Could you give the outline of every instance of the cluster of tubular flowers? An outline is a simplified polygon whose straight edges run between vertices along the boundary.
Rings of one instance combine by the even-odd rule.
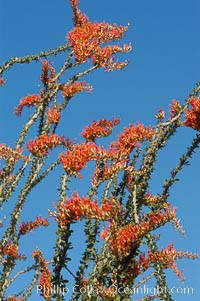
[[[115,150],[119,155],[129,155],[132,150],[139,145],[139,142],[147,141],[147,140],[151,139],[151,138],[155,132],[155,128],[146,127],[142,124],[139,123],[135,125],[130,125],[129,127],[124,129],[124,130],[119,136],[116,142],[111,143],[111,149]]]
[[[59,121],[61,117],[61,114],[60,113],[57,109],[51,108],[48,110],[47,117],[47,119],[48,123],[53,124],[57,124]]]
[[[4,159],[6,163],[10,164],[14,164],[20,159],[22,159],[26,157],[22,155],[22,149],[18,148],[13,150],[11,147],[7,146],[4,144],[0,144],[0,158]]]
[[[63,97],[68,99],[72,98],[75,94],[85,91],[89,92],[93,90],[93,89],[88,83],[84,82],[75,82],[71,84],[64,84],[60,85],[60,89],[62,92]]]
[[[149,258],[145,256],[145,252],[144,252],[140,254],[139,257],[139,263],[140,269],[141,267],[144,273],[150,266]]]
[[[141,124],[133,125],[135,126],[130,125],[129,128],[125,128],[124,132],[120,134],[120,135],[116,142],[111,143],[109,150],[105,150],[104,147],[97,146],[94,141],[98,137],[106,136],[110,134],[114,126],[120,121],[117,117],[112,120],[105,120],[95,121],[82,132],[82,136],[86,139],[85,143],[71,145],[69,149],[66,150],[66,152],[60,155],[60,160],[66,173],[72,175],[76,176],[80,176],[80,171],[86,166],[89,161],[94,160],[103,164],[97,164],[96,169],[95,169],[92,182],[93,184],[97,182],[100,177],[103,180],[107,180],[113,175],[117,173],[122,170],[128,169],[127,165],[127,161],[129,158],[130,153],[134,147],[138,146],[138,143],[147,140],[151,138],[154,133],[154,129],[145,126]]]
[[[77,0],[71,0],[69,1],[72,7],[74,15],[73,17],[74,25],[75,27],[80,26],[81,26],[86,23],[88,22],[88,17],[84,14],[78,9],[79,1]]]
[[[185,118],[184,125],[185,125],[192,128],[196,130],[200,130],[200,97],[196,98],[195,97],[191,97],[188,102],[191,107],[191,109],[187,108],[185,112]]]
[[[121,208],[119,204],[112,198],[103,202],[101,206],[99,206],[96,200],[94,202],[91,198],[82,196],[81,198],[76,191],[71,198],[67,198],[62,202],[57,205],[57,211],[53,212],[49,211],[49,215],[55,218],[58,222],[61,227],[63,227],[67,224],[72,223],[70,222],[80,220],[86,218],[101,220],[107,220],[111,218],[111,216],[115,215],[117,211]]]
[[[123,170],[127,171],[128,175],[129,175],[127,181],[127,185],[131,184],[132,179],[132,175],[139,174],[133,167],[127,167],[127,163],[130,154],[133,149],[139,145],[139,142],[145,141],[151,138],[154,133],[154,129],[152,128],[146,127],[142,124],[137,124],[135,125],[131,125],[127,128],[125,128],[123,132],[118,137],[117,141],[111,143],[109,150],[107,153],[107,157],[105,156],[104,162],[109,160],[113,161],[109,164],[109,163],[101,165],[97,165],[96,169],[95,169],[92,182],[94,186],[100,177],[104,181],[110,178],[115,174]]]
[[[22,111],[24,107],[28,107],[35,106],[42,103],[43,102],[43,98],[42,100],[41,96],[33,94],[34,95],[29,95],[21,99],[19,105],[16,107],[14,109],[17,116],[21,116]]]
[[[153,253],[149,251],[148,254],[148,258],[149,262],[153,263],[157,263],[159,262],[161,264],[163,268],[171,268],[176,275],[181,279],[184,280],[182,272],[178,270],[177,265],[176,267],[175,260],[178,259],[187,258],[194,259],[198,258],[198,255],[197,254],[193,254],[188,252],[178,251],[174,248],[173,244],[169,244],[166,249],[163,249],[156,251]]]
[[[60,155],[60,160],[66,173],[72,175],[76,176],[80,174],[79,173],[86,165],[90,160],[95,160],[96,158],[96,153],[98,148],[95,143],[91,143],[87,143],[77,144],[73,145],[72,149],[67,149],[65,153]]]
[[[172,102],[170,106],[170,117],[171,119],[177,115],[180,111],[182,108],[180,102],[177,100],[172,100]]]
[[[41,135],[35,139],[33,140],[28,141],[27,145],[26,146],[29,152],[30,152],[35,156],[40,156],[44,155],[47,156],[48,154],[49,149],[51,149],[55,148],[55,147],[65,143],[64,137],[59,137],[58,135],[51,133],[50,135],[46,134]]]
[[[123,47],[123,49],[121,46],[113,45],[107,46],[102,49],[101,47],[96,48],[95,51],[94,55],[92,56],[92,60],[94,65],[100,67],[105,67],[106,69],[106,71],[111,71],[115,69],[120,70],[124,68],[128,63],[129,62],[123,62],[119,63],[117,59],[117,61],[114,61],[114,59],[113,54],[118,53],[124,53],[128,52],[132,49],[130,45],[125,44]]]
[[[171,222],[170,220],[171,224],[173,224],[176,229],[177,230],[184,235],[185,233],[185,232],[181,224],[180,225],[180,220],[176,215],[176,207],[174,207],[173,212],[174,210],[174,215],[171,220]],[[164,202],[163,208],[165,211],[165,212],[170,214],[171,210],[170,205],[170,203],[166,202],[165,204]]]
[[[18,247],[11,241],[4,247],[5,246],[0,246],[0,255],[3,256],[9,256],[15,259],[19,258],[20,257],[18,253]]]
[[[107,151],[103,146],[98,146],[92,142],[85,142],[85,143],[70,145],[70,148],[66,150],[63,154],[60,155],[60,160],[66,173],[70,175],[77,176],[81,177],[80,172],[86,166],[89,161],[105,162],[116,159],[116,152],[112,150]],[[94,181],[96,181],[100,174],[102,179],[103,175],[106,178],[112,174],[113,174],[120,170],[125,168],[125,162],[118,162],[118,164],[113,162],[110,166],[108,170],[105,164],[102,171],[102,167],[97,167],[94,173]]]
[[[1,86],[5,85],[6,81],[5,82],[4,78],[0,77],[0,86]]]
[[[165,118],[165,111],[164,110],[160,108],[158,111],[158,112],[155,116],[155,118],[161,121]]]
[[[151,212],[147,215],[143,215],[143,220],[138,224],[129,224],[124,226],[120,228],[117,227],[115,222],[111,223],[109,228],[106,230],[105,228],[101,234],[101,238],[104,239],[111,233],[111,238],[110,236],[109,242],[110,248],[113,253],[117,253],[121,258],[130,254],[132,246],[140,241],[146,234],[155,229],[163,225],[169,221],[174,218],[175,212],[174,210],[166,213],[159,211],[157,213]]]
[[[104,164],[103,166],[97,165],[97,166],[94,171],[92,178],[92,185],[95,187],[99,179],[103,182],[109,179],[114,175],[118,173],[123,170],[127,170],[127,160],[123,159],[120,160],[115,160],[115,162],[111,162],[110,164]],[[112,158],[112,154],[110,154],[110,158]]]
[[[157,202],[157,196],[155,195],[151,195],[149,192],[145,195],[144,200],[144,204],[148,206],[152,206],[156,204]]]
[[[38,285],[38,287],[40,287],[41,296],[47,301],[50,301],[52,296],[52,290],[51,288],[52,284],[51,277],[52,277],[51,273],[49,269],[42,253],[41,250],[38,249],[34,251],[33,250],[32,255],[36,262],[40,267],[40,279]]]
[[[81,134],[86,140],[87,141],[95,141],[96,138],[105,137],[109,136],[111,134],[114,127],[115,126],[119,124],[120,120],[119,118],[114,118],[111,120],[102,119],[98,121],[93,121],[91,125],[87,126],[82,132]]]
[[[48,62],[48,60],[43,60],[42,63],[42,73],[40,77],[40,79],[44,86],[48,86],[48,84],[54,80],[56,76],[56,72],[51,63]]]
[[[94,65],[100,67],[106,67],[109,71],[115,69],[122,69],[127,63],[122,63],[114,62],[113,54],[120,52],[127,52],[131,50],[131,46],[125,44],[123,48],[116,45],[101,47],[101,45],[110,41],[117,40],[121,39],[128,27],[124,26],[111,25],[105,22],[97,23],[98,22],[91,23],[88,18],[78,9],[78,1],[70,1],[73,9],[74,17],[73,16],[75,28],[67,34],[67,40],[74,50],[75,56],[77,62],[81,63],[85,61],[90,58],[92,58]]]
[[[25,235],[25,234],[30,232],[34,229],[39,228],[41,226],[45,226],[45,227],[49,225],[49,222],[47,218],[37,217],[34,221],[26,222],[22,222],[22,223],[19,227],[19,232],[21,235]]]

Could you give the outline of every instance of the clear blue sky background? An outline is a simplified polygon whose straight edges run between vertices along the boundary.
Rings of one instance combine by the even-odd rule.
[[[191,91],[196,82],[200,80],[200,44],[199,37],[200,21],[199,17],[200,5],[199,0],[170,0],[166,1],[154,0],[125,0],[121,1],[107,0],[96,1],[82,0],[80,7],[93,21],[100,21],[104,20],[110,23],[125,24],[130,23],[130,29],[125,40],[133,44],[133,51],[126,56],[131,62],[127,68],[120,72],[105,73],[100,71],[94,73],[85,79],[94,86],[94,91],[90,94],[80,94],[71,102],[65,115],[60,130],[66,137],[77,137],[82,129],[93,120],[101,118],[121,117],[121,124],[114,133],[113,138],[126,125],[140,121],[148,125],[154,123],[154,115],[160,106],[168,111],[168,104],[173,99],[178,99],[183,102]],[[50,0],[27,0],[14,1],[8,0],[0,2],[0,65],[11,57],[35,53],[64,44],[66,32],[72,28],[71,11],[67,0],[54,1]],[[182,172],[180,177],[181,181],[172,190],[170,200],[177,208],[187,235],[185,239],[180,238],[177,233],[173,233],[170,228],[163,233],[163,247],[174,239],[176,247],[184,250],[188,249],[200,253],[199,240],[199,181],[200,151],[197,151],[189,167]],[[1,90],[0,111],[0,141],[13,145],[24,120],[28,117],[27,109],[20,120],[13,113],[13,109],[21,98],[28,94],[38,93],[39,85],[39,73],[40,63],[26,66],[16,66],[6,73],[7,85]],[[159,193],[164,178],[168,177],[169,171],[177,162],[179,156],[191,142],[193,132],[189,129],[179,130],[177,137],[170,142],[168,149],[160,154],[157,168],[152,179],[152,192]],[[41,186],[32,194],[24,212],[24,219],[34,218],[38,213],[47,216],[46,208],[52,208],[52,202],[56,201],[55,177],[51,175],[49,184]],[[200,294],[200,262],[183,260],[178,263],[180,269],[184,269],[187,280],[184,286],[193,286],[195,295],[174,295],[174,299],[178,301],[197,301]],[[40,242],[38,244],[47,256],[50,254],[51,228],[47,231],[38,230]],[[36,244],[35,236],[31,234],[21,242],[27,243],[21,250],[30,255]],[[76,237],[78,244],[73,253],[77,261],[82,243],[81,237]],[[76,181],[73,187],[82,192],[86,190],[84,181]],[[181,282],[176,280],[170,275],[170,286],[180,286]],[[35,295],[30,300],[40,300],[39,296]]]

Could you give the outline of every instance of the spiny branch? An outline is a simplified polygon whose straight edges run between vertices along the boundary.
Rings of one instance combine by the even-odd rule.
[[[37,54],[29,55],[22,57],[13,57],[8,60],[4,65],[0,66],[0,75],[3,74],[4,71],[11,68],[14,64],[24,64],[29,63],[32,61],[38,61],[39,59],[48,57],[52,55],[56,55],[57,54],[65,51],[70,49],[70,45],[66,44],[53,49],[50,49],[46,51],[43,51]]]

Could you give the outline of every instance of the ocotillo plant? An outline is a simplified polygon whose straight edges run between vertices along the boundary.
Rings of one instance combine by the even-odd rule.
[[[26,64],[41,61],[41,74],[40,79],[42,87],[37,94],[24,95],[14,109],[16,115],[20,117],[27,108],[32,107],[33,113],[25,123],[16,141],[10,146],[4,143],[0,143],[0,158],[4,161],[0,173],[0,200],[2,209],[8,210],[7,204],[11,202],[6,221],[1,220],[2,234],[0,248],[1,264],[0,299],[6,301],[24,301],[29,299],[36,289],[38,293],[37,298],[45,300],[133,300],[135,290],[151,279],[155,279],[157,290],[155,294],[145,296],[141,300],[173,300],[167,287],[166,270],[171,269],[179,279],[183,277],[176,264],[177,259],[188,258],[195,259],[199,256],[188,251],[176,250],[172,242],[165,248],[159,248],[159,240],[158,229],[170,223],[182,234],[183,230],[176,213],[176,209],[169,203],[169,191],[176,181],[178,174],[186,164],[200,144],[200,99],[199,95],[200,85],[199,83],[183,104],[176,100],[172,100],[169,117],[161,108],[155,116],[155,125],[148,126],[141,123],[136,123],[128,126],[107,146],[102,145],[100,138],[110,136],[120,120],[117,116],[110,120],[104,119],[94,121],[82,130],[80,143],[65,136],[65,130],[61,136],[58,129],[64,110],[68,110],[68,105],[77,93],[91,91],[92,87],[81,79],[98,68],[106,71],[120,70],[127,66],[128,61],[118,62],[115,55],[127,53],[132,49],[130,44],[119,45],[117,41],[121,40],[129,26],[111,25],[105,22],[92,22],[80,11],[78,0],[70,0],[73,13],[74,28],[67,33],[65,45],[36,54],[23,57],[13,57],[0,67],[2,90],[6,80],[6,72],[17,64]],[[192,143],[180,158],[178,164],[172,169],[170,178],[164,181],[161,193],[156,195],[151,193],[150,181],[156,162],[159,151],[165,147],[170,139],[180,127],[192,127],[195,136]],[[61,171],[59,187],[55,187],[58,191],[58,197],[54,207],[45,209],[48,217],[36,216],[34,220],[23,219],[23,212],[30,193],[57,170]],[[55,244],[51,246],[53,256],[45,259],[44,252],[40,247],[40,239],[30,258],[20,252],[23,238],[41,226],[50,227],[51,223],[54,227]],[[81,251],[79,266],[69,269],[69,262],[73,257],[73,238],[79,230],[73,224],[80,224],[80,228],[84,227],[85,243]],[[78,189],[71,194],[70,186],[73,181],[81,178],[88,165],[92,168],[90,185],[85,195],[80,195]],[[64,53],[66,57],[62,65],[57,71],[50,59]],[[15,286],[16,281],[25,274],[31,274],[30,281],[25,287]],[[73,291],[69,296],[68,280],[73,277]],[[17,291],[10,296],[10,289],[13,285]],[[68,71],[72,75],[68,80],[64,80]]]

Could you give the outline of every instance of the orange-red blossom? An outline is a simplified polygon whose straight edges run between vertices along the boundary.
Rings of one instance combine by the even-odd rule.
[[[56,72],[51,63],[48,62],[48,60],[43,60],[42,63],[42,73],[40,77],[41,82],[46,86],[55,79],[56,75]]]
[[[38,95],[34,94],[32,95],[28,95],[20,100],[20,102],[18,106],[14,108],[15,112],[17,116],[21,116],[22,111],[25,106],[28,107],[35,106],[42,103],[43,101],[43,99]]]
[[[48,108],[47,119],[48,123],[52,124],[56,124],[59,123],[61,116],[60,111],[59,113],[58,109],[50,108],[49,110]]]
[[[60,89],[62,92],[63,97],[68,99],[72,98],[75,94],[85,91],[89,92],[93,90],[93,89],[88,83],[84,82],[75,82],[71,84],[64,84],[60,85]]]
[[[6,256],[10,256],[15,259],[19,258],[18,251],[18,246],[17,246],[11,241],[4,247],[5,246],[0,246],[0,255],[4,256],[8,255]]]
[[[89,142],[94,139],[101,136],[110,134],[114,125],[118,123],[120,119],[113,119],[112,121],[108,120],[101,120],[97,122],[94,122],[89,126],[82,132],[82,136],[89,140],[89,141],[84,143],[71,145],[70,149],[67,149],[66,152],[60,155],[60,160],[66,173],[76,176],[79,175],[80,171],[86,166],[89,161],[94,160],[101,162],[114,161],[108,165],[104,165],[102,171],[97,165],[93,178],[93,185],[97,180],[100,174],[102,179],[106,180],[114,174],[121,170],[126,168],[126,164],[130,154],[134,147],[138,146],[140,142],[150,139],[154,133],[154,129],[152,128],[146,127],[142,124],[131,125],[122,132],[116,142],[111,143],[110,147],[108,151],[104,149],[104,147],[97,146],[95,142]]]
[[[180,271],[178,269],[175,262],[176,259],[187,258],[193,259],[198,258],[198,255],[197,254],[193,254],[188,252],[178,251],[174,248],[173,244],[169,244],[165,250],[164,248],[153,253],[149,251],[148,252],[148,257],[149,263],[155,263],[159,262],[162,266],[164,268],[171,268],[177,276],[178,277],[183,280],[184,280],[183,273]]]
[[[178,114],[182,108],[180,102],[177,100],[172,100],[172,102],[170,106],[170,118],[172,118],[176,116]]]
[[[110,232],[111,236],[109,240],[109,243],[111,251],[116,254],[116,253],[121,257],[127,256],[130,254],[133,244],[140,242],[143,237],[148,233],[153,230],[165,224],[174,218],[176,214],[175,209],[172,210],[165,213],[159,210],[157,213],[150,212],[148,215],[144,215],[142,221],[138,224],[129,224],[124,226],[120,228],[117,227],[115,222],[111,223],[109,228],[101,233],[101,238],[105,239]]]
[[[4,78],[0,77],[0,86],[1,86],[5,85],[6,81],[5,82]]]
[[[59,137],[58,135],[51,133],[50,135],[46,134],[41,135],[33,140],[29,140],[26,146],[29,151],[30,152],[35,156],[40,156],[44,155],[47,156],[48,154],[49,149],[52,149],[57,146],[64,144],[64,145],[67,143],[64,138],[65,137]]]
[[[110,149],[118,153],[118,156],[128,156],[135,147],[139,146],[139,142],[147,141],[147,140],[151,139],[151,138],[155,132],[155,129],[151,127],[146,127],[142,124],[138,123],[139,124],[131,125],[125,129],[124,127],[124,130],[119,136],[116,142],[111,143]]]
[[[91,143],[87,142],[89,143],[85,143],[77,144],[73,145],[73,149],[67,149],[65,153],[60,155],[60,160],[63,165],[63,167],[67,174],[73,175],[75,176],[79,175],[79,173],[86,165],[90,160],[94,160],[96,157],[96,152],[98,148],[95,143]]]
[[[192,128],[196,130],[200,130],[200,97],[194,98],[196,97],[191,97],[188,102],[190,104],[191,108],[192,109],[187,108],[185,114],[185,120],[184,125],[185,125]]]
[[[105,67],[107,71],[115,69],[121,69],[128,64],[125,62],[119,63],[114,61],[113,54],[121,52],[125,53],[132,49],[130,45],[125,45],[122,47],[118,45],[114,45],[102,47],[102,44],[108,43],[109,41],[113,41],[119,40],[123,37],[124,33],[128,28],[128,26],[117,26],[116,24],[112,25],[104,22],[98,23],[97,22],[91,23],[86,15],[83,14],[78,8],[78,1],[69,1],[73,8],[74,18],[73,16],[75,28],[67,34],[67,39],[69,43],[72,47],[74,51],[76,61],[80,63],[84,62],[88,59],[92,59],[94,65],[98,67]]]
[[[21,235],[25,235],[27,233],[31,232],[32,230],[37,228],[41,226],[48,226],[49,224],[48,219],[40,217],[37,217],[34,221],[26,222],[22,222],[22,223],[19,227],[19,232]]]
[[[7,146],[4,144],[0,144],[0,158],[4,159],[6,163],[10,164],[14,164],[20,159],[26,158],[22,154],[22,149],[19,148],[15,149],[10,148],[12,147]]]
[[[114,118],[111,120],[102,119],[97,121],[93,121],[91,125],[87,126],[81,134],[86,140],[87,141],[95,141],[95,139],[102,137],[106,137],[110,135],[111,134],[114,127],[115,126],[119,124],[120,120],[119,118]]]
[[[72,223],[70,222],[80,220],[86,218],[101,220],[107,220],[112,218],[116,214],[116,210],[120,210],[120,206],[117,201],[112,198],[109,200],[104,200],[100,207],[95,199],[94,202],[91,198],[82,196],[81,198],[77,192],[73,194],[71,198],[67,198],[62,202],[57,205],[57,211],[51,212],[49,211],[50,216],[53,216],[59,223],[62,228],[67,224]]]
[[[39,264],[40,268],[40,279],[38,285],[39,289],[40,287],[41,295],[46,301],[50,301],[52,296],[52,292],[51,288],[52,284],[51,277],[52,276],[42,253],[39,249],[32,252],[32,255],[36,262],[37,263]]]

